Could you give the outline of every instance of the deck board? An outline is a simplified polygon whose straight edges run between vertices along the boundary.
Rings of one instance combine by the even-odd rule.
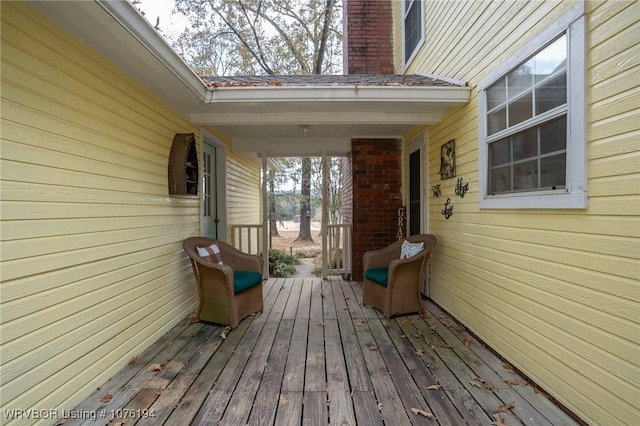
[[[97,422],[68,420],[65,425],[94,424],[121,421],[126,425],[193,425],[208,424],[235,425],[426,425],[491,424],[495,410],[513,401],[513,408],[498,415],[509,425],[576,425],[575,421],[525,381],[432,302],[425,301],[427,315],[399,316],[387,322],[376,309],[362,305],[362,288],[360,284],[333,277],[329,279],[269,279],[264,286],[264,312],[245,318],[235,330],[211,324],[182,322],[172,329],[80,405],[75,410],[120,412],[121,418],[108,417]],[[136,410],[145,410],[152,417],[137,419],[126,416]],[[154,363],[163,366],[159,370],[149,369]],[[108,400],[101,398],[107,393],[112,397]]]

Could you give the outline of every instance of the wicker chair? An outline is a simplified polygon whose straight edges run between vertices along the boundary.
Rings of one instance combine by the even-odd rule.
[[[262,274],[263,262],[261,257],[247,254],[230,245],[212,238],[200,237],[190,237],[183,242],[183,247],[190,259],[199,295],[199,307],[195,318],[199,320],[230,326],[235,330],[241,320],[251,314],[263,311]],[[222,264],[217,263],[216,259],[198,253],[198,248],[203,249],[212,246],[214,243],[219,249]]]
[[[389,320],[391,316],[418,312],[422,313],[424,309],[420,293],[420,287],[425,278],[428,259],[431,251],[438,241],[434,235],[426,234],[420,234],[407,237],[406,240],[411,243],[425,243],[422,251],[412,257],[401,259],[401,250],[404,239],[397,241],[386,247],[379,250],[365,252],[363,259],[364,275],[364,289],[363,304],[372,306],[382,312],[385,318]]]

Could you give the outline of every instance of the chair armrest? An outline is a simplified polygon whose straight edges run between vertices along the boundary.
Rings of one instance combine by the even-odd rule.
[[[262,257],[255,255],[248,254],[238,250],[224,259],[225,265],[229,265],[233,270],[240,271],[253,271],[257,272],[262,273],[263,266],[263,262]]]
[[[423,251],[412,257],[404,259],[398,259],[394,260],[389,264],[388,287],[391,289],[398,280],[406,281],[410,281],[413,279],[420,279],[421,277],[423,263],[428,254],[424,249]]]
[[[389,266],[391,262],[399,258],[400,254],[400,250],[396,244],[392,244],[381,249],[368,251],[363,255],[363,266],[365,271],[372,268],[383,267]]]

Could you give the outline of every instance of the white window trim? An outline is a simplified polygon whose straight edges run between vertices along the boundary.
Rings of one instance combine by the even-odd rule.
[[[412,53],[408,58],[405,55],[405,41],[405,27],[407,9],[406,11],[405,6],[404,0],[401,5],[402,23],[402,45],[403,71],[407,71],[406,70],[411,62],[415,57],[417,53],[421,48],[425,41],[425,0],[414,0],[420,4],[420,18],[421,16],[420,25],[420,32],[421,36]]]
[[[486,209],[586,209],[588,204],[587,191],[586,119],[586,28],[584,12],[584,3],[580,2],[577,6],[568,12],[552,25],[521,49],[517,53],[478,84],[479,138],[479,208]],[[513,69],[565,32],[567,36],[568,54],[567,61],[568,105],[567,124],[568,128],[567,141],[567,165],[566,188],[561,190],[555,190],[493,195],[487,194],[488,180],[488,159],[486,89],[505,76]]]

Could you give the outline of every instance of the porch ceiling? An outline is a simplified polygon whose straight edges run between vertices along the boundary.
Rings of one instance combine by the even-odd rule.
[[[234,150],[246,152],[266,152],[274,154],[315,154],[325,151],[336,153],[349,152],[353,137],[401,137],[417,125],[438,123],[441,119],[443,112],[452,107],[468,103],[469,92],[467,87],[399,86],[316,86],[299,87],[280,86],[276,87],[230,87],[216,88],[208,93],[204,103],[188,116],[193,123],[215,126],[232,139]]]
[[[215,77],[202,79],[194,73],[136,9],[125,0],[117,1],[98,0],[61,2],[33,1],[34,5],[55,21],[103,54],[108,59],[174,107],[187,115],[193,124],[215,126],[219,132],[231,140],[235,152],[264,153],[275,155],[298,155],[328,153],[345,153],[350,150],[351,138],[401,137],[416,126],[438,123],[446,109],[467,104],[471,88],[453,82],[427,76],[283,76],[261,77]]]

